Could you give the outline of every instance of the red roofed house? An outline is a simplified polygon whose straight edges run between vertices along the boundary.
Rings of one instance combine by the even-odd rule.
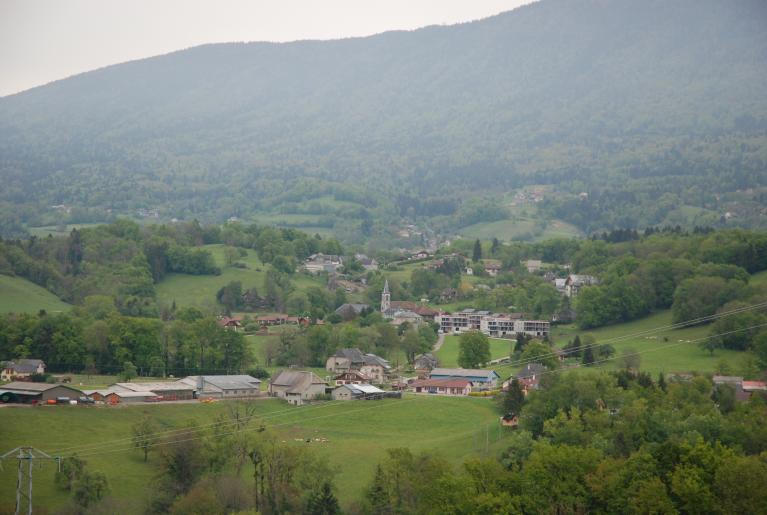
[[[426,393],[442,395],[459,396],[466,396],[472,391],[472,385],[471,381],[464,379],[449,378],[447,379],[428,379],[415,381],[409,386],[417,393]]]
[[[232,329],[236,332],[238,329],[242,328],[242,317],[232,317],[222,316],[217,320],[218,324],[225,328]]]

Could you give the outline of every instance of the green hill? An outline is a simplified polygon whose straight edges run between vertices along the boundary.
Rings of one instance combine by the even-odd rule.
[[[18,230],[18,220],[36,225],[56,224],[60,215],[50,205],[74,205],[72,216],[92,220],[110,213],[135,216],[155,209],[159,217],[222,221],[231,216],[254,220],[260,215],[310,215],[301,226],[329,228],[349,240],[369,237],[401,218],[448,217],[468,221],[461,209],[468,198],[493,198],[531,183],[556,187],[540,204],[544,213],[589,231],[610,226],[643,226],[676,219],[692,220],[691,207],[705,210],[702,221],[717,223],[726,210],[737,214],[732,223],[762,225],[767,151],[767,32],[767,8],[761,0],[542,0],[516,10],[476,22],[340,40],[208,45],[101,69],[0,99],[0,205],[6,234]]]
[[[42,309],[49,312],[64,311],[72,307],[59,299],[49,291],[23,278],[0,275],[0,312],[4,313],[11,312],[18,312],[36,313]]]

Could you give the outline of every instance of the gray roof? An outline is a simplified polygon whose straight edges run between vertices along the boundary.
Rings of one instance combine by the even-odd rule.
[[[217,375],[215,376],[203,375],[204,383],[209,383],[223,390],[233,390],[259,388],[260,382],[262,381],[249,375]],[[193,376],[196,382],[199,376]]]
[[[45,366],[44,361],[37,359],[19,359],[14,361],[10,361],[5,364],[5,368],[10,368],[19,373],[35,373],[40,365]]]
[[[364,365],[377,365],[382,367],[386,369],[390,368],[389,362],[386,360],[376,355],[372,354],[365,354],[364,359]]]
[[[438,376],[462,378],[471,377],[483,377],[489,380],[494,377],[492,376],[499,377],[497,373],[493,370],[475,369],[451,368],[436,368],[431,371],[430,377]]]
[[[365,304],[357,303],[345,303],[335,310],[335,313],[340,314],[351,308],[357,316],[365,309],[369,308],[369,305]]]
[[[336,352],[335,357],[342,357],[350,360],[351,364],[364,364],[365,360],[365,356],[359,349],[355,348],[344,348]]]
[[[385,393],[384,391],[372,385],[368,384],[349,384],[345,385],[339,386],[336,390],[344,388],[350,390],[352,394],[357,395],[376,394]]]
[[[134,383],[130,382],[120,383],[115,383],[109,386],[110,390],[117,391],[154,392],[173,391],[194,391],[195,388],[179,381],[167,381],[163,382],[146,382]]]
[[[29,391],[39,393],[41,393],[57,387],[65,387],[79,392],[80,391],[68,385],[57,383],[57,384],[29,382],[17,381],[3,385],[2,388],[6,390],[25,391]]]
[[[524,367],[517,373],[515,377],[520,378],[528,378],[542,374],[547,369],[544,365],[537,363],[530,363]]]
[[[321,378],[312,372],[304,371],[297,371],[283,370],[274,377],[270,384],[276,386],[283,386],[290,387],[287,391],[287,393],[300,393],[307,389],[311,384],[327,384]]]

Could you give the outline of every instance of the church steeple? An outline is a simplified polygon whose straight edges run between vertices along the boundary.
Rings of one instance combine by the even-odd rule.
[[[381,312],[384,313],[390,309],[390,303],[391,299],[390,298],[391,296],[388,281],[386,278],[384,288],[381,295]]]

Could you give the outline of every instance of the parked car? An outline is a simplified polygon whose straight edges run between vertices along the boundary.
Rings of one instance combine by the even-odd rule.
[[[83,404],[95,404],[95,402],[93,399],[86,396],[82,396],[78,398],[78,403]]]
[[[68,397],[57,397],[56,400],[56,404],[70,404],[70,398]]]

